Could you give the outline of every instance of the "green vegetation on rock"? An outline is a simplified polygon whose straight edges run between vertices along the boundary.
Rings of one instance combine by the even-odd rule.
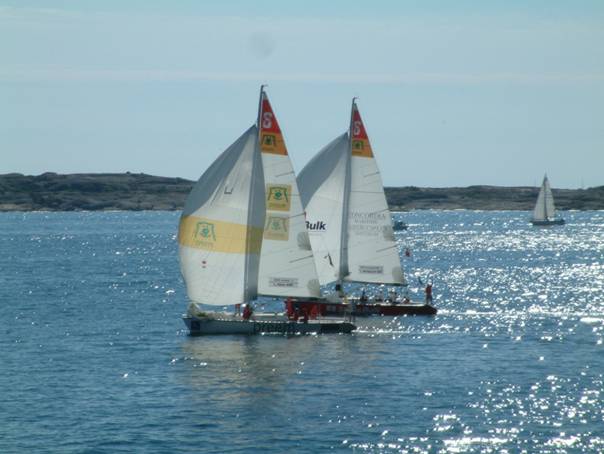
[[[121,174],[66,174],[46,173],[36,176],[28,176],[15,173],[0,175],[0,211],[21,211],[134,210],[180,210],[194,182],[186,179],[128,173]],[[440,188],[390,187],[384,188],[391,210],[432,209],[526,210],[532,210],[538,193],[538,187],[469,186],[464,188]],[[557,209],[595,210],[604,208],[604,186],[574,190],[566,189],[553,189]]]

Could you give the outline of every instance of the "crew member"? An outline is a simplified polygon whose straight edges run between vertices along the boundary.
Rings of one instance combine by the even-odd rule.
[[[294,318],[295,313],[293,301],[291,297],[288,297],[286,301],[286,311],[288,319],[290,319],[290,320]]]
[[[425,288],[425,294],[426,304],[431,304],[432,302],[432,283],[428,283]]]
[[[368,299],[366,295],[364,287],[362,290],[362,293],[359,300],[361,303],[365,303],[369,300]]]
[[[244,320],[249,320],[251,317],[253,313],[253,309],[251,305],[249,303],[245,305],[245,307],[243,311],[243,315],[242,316]]]

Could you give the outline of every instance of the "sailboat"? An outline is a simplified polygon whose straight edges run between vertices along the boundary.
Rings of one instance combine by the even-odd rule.
[[[305,167],[297,178],[303,205],[306,212],[309,234],[320,283],[326,285],[335,282],[336,293],[319,302],[313,301],[295,301],[295,306],[307,311],[318,306],[321,315],[343,314],[349,312],[355,315],[381,314],[386,315],[420,314],[431,315],[437,312],[430,304],[414,303],[393,295],[389,298],[373,299],[362,297],[358,299],[348,298],[344,293],[342,285],[347,282],[397,286],[406,286],[392,224],[391,214],[388,207],[380,173],[362,120],[355,100],[353,98],[349,130],[335,139],[321,150]]]
[[[566,221],[562,218],[557,216],[552,192],[547,175],[545,175],[541,186],[531,221],[534,226],[542,226],[563,225]]]
[[[274,314],[250,314],[249,309],[242,314],[206,311],[200,305],[217,306],[251,304],[259,295],[313,298],[320,296],[320,288],[295,177],[279,125],[262,85],[260,92],[257,123],[253,125],[219,156],[204,173],[188,195],[180,220],[178,238],[181,270],[191,302],[183,319],[191,334],[225,334],[350,332],[356,328],[353,324],[345,321],[308,320],[302,322]]]

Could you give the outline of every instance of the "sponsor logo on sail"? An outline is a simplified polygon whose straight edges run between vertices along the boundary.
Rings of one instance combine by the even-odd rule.
[[[364,144],[363,140],[353,140],[352,147],[354,151],[361,152],[364,150]]]
[[[198,222],[196,227],[195,234],[196,239],[210,241],[214,241],[216,240],[214,224],[208,222],[202,221],[204,222]]]
[[[363,265],[359,265],[359,273],[364,274],[383,274],[383,266],[375,266]]]
[[[269,279],[269,287],[290,288],[298,288],[298,280],[299,279],[295,278],[273,277]]]
[[[264,233],[264,237],[268,239],[277,240],[287,241],[289,238],[289,218],[284,216],[268,215],[266,221]]]
[[[354,222],[361,223],[372,223],[374,224],[380,221],[384,221],[390,215],[383,212],[361,212],[353,211],[350,213],[350,217]]]
[[[290,211],[290,203],[291,185],[268,185],[267,190],[267,209],[275,211]]]
[[[312,232],[321,231],[326,231],[326,223],[323,221],[318,221],[314,222],[306,221],[306,226],[309,231],[314,231]]]
[[[204,221],[196,223],[193,236],[193,241],[195,246],[204,248],[209,249],[213,249],[216,242],[215,225],[212,223]]]
[[[271,134],[263,134],[262,141],[262,145],[268,147],[276,147],[276,139],[275,135]]]

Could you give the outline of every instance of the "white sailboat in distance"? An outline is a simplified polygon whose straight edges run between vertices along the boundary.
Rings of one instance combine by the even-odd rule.
[[[351,332],[355,327],[350,323],[342,321],[308,320],[301,322],[277,316],[252,315],[249,310],[251,303],[260,295],[287,297],[314,298],[321,294],[295,176],[279,126],[265,91],[261,86],[257,123],[253,125],[218,157],[203,174],[188,195],[180,220],[178,238],[181,270],[191,302],[183,319],[192,334],[252,334],[264,332],[284,333]],[[207,311],[200,305],[220,306],[248,304],[243,314]]]
[[[336,297],[331,296],[321,301],[295,301],[297,306],[307,310],[319,306],[319,312],[324,315],[342,314],[351,311],[356,315],[400,315],[404,314],[431,315],[437,312],[431,305],[392,298],[388,301],[360,299],[356,301],[344,295],[342,284],[348,282],[401,286],[406,285],[381,177],[372,148],[355,100],[353,98],[349,130],[335,139],[321,150],[305,167],[298,176],[298,183],[306,215],[310,238],[320,283],[324,285],[336,282]]]
[[[531,223],[535,226],[543,226],[562,225],[566,222],[562,217],[557,216],[552,192],[548,177],[545,175],[540,189],[531,220]]]

